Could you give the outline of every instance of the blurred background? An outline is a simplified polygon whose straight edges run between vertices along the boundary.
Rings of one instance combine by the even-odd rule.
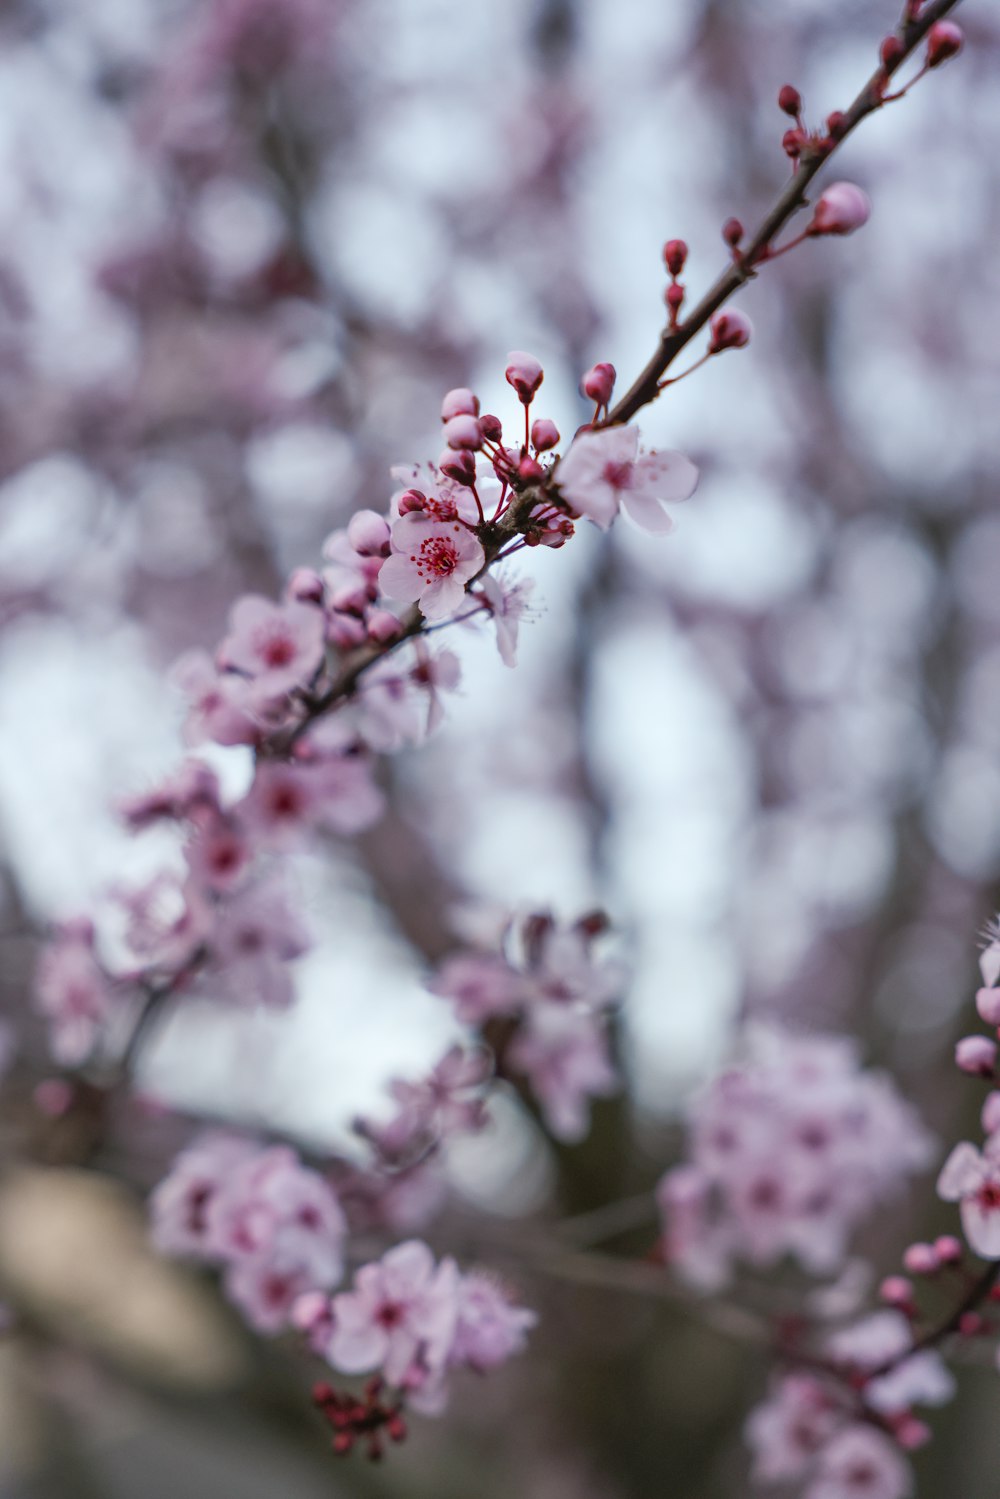
[[[291,1014],[237,1019],[189,1005],[171,1017],[143,1058],[143,1088],[179,1112],[126,1111],[99,1169],[12,1175],[0,1195],[0,1280],[15,1287],[25,1330],[0,1345],[0,1493],[13,1499],[355,1494],[610,1499],[670,1491],[694,1499],[745,1492],[742,1416],[767,1377],[764,1357],[666,1297],[518,1272],[521,1293],[543,1313],[531,1353],[421,1427],[382,1470],[334,1463],[293,1348],[254,1343],[207,1282],[147,1255],[140,1200],[197,1114],[276,1127],[319,1146],[338,1144],[390,1074],[415,1075],[439,1054],[452,1024],[420,984],[468,904],[610,910],[635,973],[619,1039],[628,1095],[601,1105],[588,1143],[556,1152],[514,1108],[487,1139],[453,1153],[450,1245],[499,1266],[519,1222],[644,1192],[676,1155],[684,1105],[750,1016],[777,1015],[812,1028],[855,1031],[947,1142],[970,1127],[949,1057],[974,985],[976,931],[1000,902],[1000,525],[995,476],[1000,365],[999,15],[969,0],[965,54],[852,137],[833,168],[871,193],[872,222],[850,240],[809,243],[746,288],[754,341],[670,392],[639,422],[647,443],[690,453],[703,477],[672,538],[655,542],[624,523],[528,561],[537,606],[511,673],[485,635],[458,631],[464,686],[439,737],[384,769],[391,810],[374,832],[302,870],[317,946],[300,967],[300,1003]],[[723,265],[722,220],[754,221],[785,179],[777,88],[796,83],[812,125],[853,98],[898,14],[890,0],[687,0],[654,8],[640,0],[186,0],[7,0],[0,8],[0,1002],[21,1038],[5,1097],[46,1064],[26,1003],[35,945],[49,923],[87,908],[107,884],[150,872],[165,855],[155,837],[127,838],[113,800],[152,783],[178,760],[181,710],[165,672],[182,649],[215,643],[237,593],[270,592],[359,506],[387,503],[390,463],[435,457],[441,393],[467,383],[505,417],[507,349],[530,349],[547,370],[538,408],[569,434],[587,414],[575,384],[594,359],[611,359],[625,387],[650,354],[663,316],[662,241],[686,238],[692,301]],[[981,1488],[1000,1456],[994,1373],[971,1370],[918,1469],[921,1495]],[[932,1180],[865,1245],[886,1270],[914,1234],[952,1223],[933,1203]],[[622,1230],[617,1248],[641,1256],[655,1233],[651,1222]]]

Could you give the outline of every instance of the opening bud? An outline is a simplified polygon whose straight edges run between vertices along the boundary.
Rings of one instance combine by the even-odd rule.
[[[438,469],[448,477],[460,484],[471,487],[476,481],[476,463],[474,453],[468,450],[446,448],[439,458],[437,464]]]
[[[805,131],[799,128],[794,128],[785,132],[782,138],[782,148],[790,159],[795,160],[799,157],[807,139]]]
[[[426,497],[421,491],[412,488],[406,490],[400,497],[398,508],[401,516],[412,512],[424,510],[427,502]]]
[[[871,212],[871,203],[866,193],[857,185],[847,182],[837,182],[826,188],[817,202],[811,222],[805,231],[807,235],[815,236],[827,234],[846,235],[866,224]]]
[[[460,414],[451,418],[445,423],[444,432],[449,447],[457,450],[462,449],[477,450],[482,446],[483,435],[480,421],[472,414]]]
[[[531,403],[544,378],[544,373],[539,361],[529,354],[519,351],[513,351],[508,354],[508,361],[505,372],[505,376],[508,382],[515,390],[522,403],[526,405]]]
[[[456,388],[447,392],[442,402],[441,413],[442,422],[446,422],[459,415],[465,415],[478,416],[480,407],[479,400],[472,391],[466,388]]]
[[[502,425],[499,418],[492,414],[485,414],[480,419],[480,428],[483,438],[496,442],[502,438]]]
[[[981,1035],[971,1035],[961,1039],[955,1046],[955,1061],[960,1070],[974,1076],[991,1077],[995,1068],[997,1056],[997,1047],[995,1042]]]
[[[370,509],[362,509],[352,516],[347,527],[348,539],[355,552],[363,556],[374,557],[379,556],[384,557],[389,555],[390,545],[390,529],[388,523],[381,515]]]
[[[714,354],[732,348],[740,348],[748,345],[752,332],[752,324],[744,314],[736,310],[719,310],[711,318],[709,353]]]
[[[316,571],[307,567],[301,567],[294,570],[289,578],[286,589],[288,598],[299,602],[321,604],[324,597],[324,587],[322,579]],[[388,537],[388,527],[386,533]]]

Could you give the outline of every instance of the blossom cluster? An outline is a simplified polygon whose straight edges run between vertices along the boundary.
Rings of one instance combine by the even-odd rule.
[[[451,1001],[458,1019],[496,1036],[503,1074],[525,1082],[538,1102],[548,1129],[559,1139],[570,1142],[582,1139],[588,1128],[590,1099],[614,1093],[619,1083],[608,1049],[607,1014],[621,998],[626,976],[621,963],[600,955],[597,945],[607,920],[598,912],[570,924],[559,923],[550,913],[535,913],[519,923],[508,922],[501,936],[501,951],[463,951],[446,959],[431,980],[431,991]]]
[[[855,1047],[848,1038],[818,1035],[800,1036],[776,1026],[752,1028],[745,1058],[714,1079],[692,1107],[689,1128],[689,1160],[665,1174],[657,1191],[663,1219],[665,1259],[682,1277],[709,1290],[726,1282],[738,1260],[763,1268],[791,1255],[813,1274],[833,1274],[843,1262],[850,1234],[869,1214],[931,1160],[933,1141],[912,1107],[902,1099],[888,1075],[862,1068]]]

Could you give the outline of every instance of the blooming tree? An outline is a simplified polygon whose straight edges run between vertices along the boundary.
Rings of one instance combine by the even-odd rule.
[[[388,1107],[355,1119],[349,1138],[317,1145],[263,1116],[250,1124],[204,1107],[158,1155],[148,1194],[149,1240],[161,1255],[199,1268],[254,1333],[292,1351],[296,1410],[313,1414],[339,1456],[381,1458],[421,1421],[475,1402],[507,1363],[543,1360],[554,1323],[528,1292],[537,1281],[619,1287],[676,1303],[772,1365],[744,1428],[754,1481],[795,1487],[809,1499],[900,1499],[914,1487],[911,1458],[933,1435],[923,1410],[953,1399],[949,1354],[989,1346],[1000,1259],[1000,1090],[982,1104],[983,1148],[957,1143],[939,1171],[937,1196],[959,1209],[947,1232],[895,1246],[896,1260],[876,1268],[865,1234],[940,1162],[941,1141],[887,1070],[868,1065],[860,1043],[804,1017],[743,1024],[728,1057],[689,1102],[683,1137],[643,1191],[566,1204],[520,1224],[489,1217],[488,1191],[471,1227],[449,1199],[455,1160],[471,1147],[485,1160],[507,1114],[567,1158],[587,1140],[613,1139],[627,1077],[622,1022],[637,955],[603,910],[537,906],[512,890],[505,910],[441,910],[442,950],[428,955],[426,988],[447,1018],[449,1038],[428,1068],[387,1082]],[[698,261],[678,237],[663,245],[665,322],[648,363],[627,385],[607,359],[575,368],[586,410],[568,418],[540,359],[519,349],[475,388],[441,381],[439,454],[431,461],[401,461],[310,557],[296,556],[280,579],[247,579],[217,639],[188,646],[172,668],[188,754],[166,778],[118,800],[126,827],[165,852],[138,881],[118,880],[93,912],[58,923],[39,953],[32,990],[52,1062],[28,1067],[27,1127],[13,1133],[13,1160],[83,1165],[132,1179],[114,1154],[149,1049],[174,1015],[195,1008],[217,1015],[290,1010],[313,934],[301,883],[316,857],[339,857],[400,812],[399,776],[477,681],[462,677],[460,645],[472,632],[492,637],[503,666],[515,669],[524,628],[545,629],[526,559],[555,553],[546,575],[555,580],[587,533],[632,526],[656,548],[699,482],[693,459],[645,439],[634,419],[719,355],[751,345],[751,321],[732,299],[784,255],[864,229],[873,210],[868,194],[829,165],[846,140],[963,49],[952,0],[909,0],[854,100],[811,125],[798,89],[781,87],[787,181],[755,227],[724,222],[725,267],[697,300],[688,289]],[[169,331],[178,300],[197,299],[220,276],[246,325],[207,390],[160,392],[150,375],[116,419],[197,429],[199,442],[252,427],[270,374],[282,364],[296,415],[319,425],[322,383],[296,373],[275,303],[314,291],[317,271],[299,206],[324,105],[316,59],[345,18],[309,1],[275,8],[228,0],[211,6],[149,88],[144,131],[171,185],[201,205],[175,237],[107,261],[100,272],[107,290],[136,307],[150,346]],[[213,244],[211,182],[225,192],[260,156],[287,216],[246,215],[246,245]],[[1000,1024],[1000,935],[988,928],[976,1009],[989,1030]],[[957,1044],[960,1073],[998,1087],[996,1042],[979,1033]],[[31,1329],[33,1310],[14,1275],[7,1293],[9,1334]],[[292,115],[286,138],[267,131],[268,109]],[[19,1038],[3,1031],[2,1061],[9,1066]],[[293,353],[307,366],[314,326]]]

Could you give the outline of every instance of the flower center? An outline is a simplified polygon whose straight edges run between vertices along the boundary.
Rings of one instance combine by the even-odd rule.
[[[386,1330],[391,1330],[399,1326],[403,1320],[403,1314],[404,1310],[401,1304],[391,1301],[386,1301],[379,1306],[376,1318],[379,1325]]]
[[[633,464],[629,462],[617,462],[609,461],[605,466],[603,473],[604,480],[615,490],[625,490],[631,487]]]
[[[993,1182],[985,1182],[979,1188],[976,1195],[979,1206],[986,1210],[995,1210],[1000,1209],[1000,1184]]]
[[[418,556],[412,558],[421,574],[436,577],[446,577],[454,571],[459,561],[457,549],[453,541],[446,537],[433,537],[421,543]]]
[[[259,654],[264,665],[271,669],[281,668],[287,666],[294,660],[295,648],[291,639],[286,634],[274,634],[268,636],[261,642]]]

